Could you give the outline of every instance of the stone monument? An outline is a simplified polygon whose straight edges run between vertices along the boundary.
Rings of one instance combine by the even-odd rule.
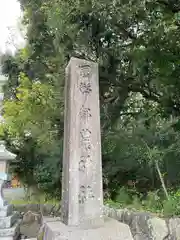
[[[67,68],[67,74],[65,100],[65,110],[64,145],[63,168],[62,195],[62,220],[65,224],[73,226],[79,226],[93,224],[102,223],[103,205],[102,177],[101,154],[101,140],[100,125],[99,102],[98,72],[98,68],[97,64],[72,58]]]
[[[98,63],[88,61],[75,58],[71,58],[70,62],[66,70],[65,101],[64,143],[63,169],[62,188],[61,220],[53,219],[45,221],[38,239],[49,240],[125,240],[133,240],[132,236],[128,226],[117,221],[109,218],[103,215],[103,200],[102,177],[101,144],[100,116],[99,103]]]

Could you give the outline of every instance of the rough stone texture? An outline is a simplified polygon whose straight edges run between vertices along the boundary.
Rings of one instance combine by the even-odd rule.
[[[23,224],[23,222],[20,226],[20,232],[22,236],[27,236],[25,237],[31,238],[37,237],[40,227],[40,226],[41,225],[36,222],[29,224]],[[27,238],[23,238],[25,239]]]
[[[47,240],[133,240],[129,227],[125,224],[119,222],[113,219],[107,218],[105,218],[103,226],[102,226],[98,228],[89,228],[83,229],[79,227],[71,227],[66,225],[59,221],[55,221],[55,219],[49,220],[45,222],[43,227],[41,230],[37,239],[40,240],[40,239]]]
[[[171,218],[171,220],[170,218],[168,222],[169,224],[169,228],[170,236],[171,236],[170,240],[180,240],[180,218]]]
[[[16,213],[18,212],[13,212],[13,206],[11,205],[0,206],[0,239],[3,240],[15,240],[19,238],[20,232],[20,220],[17,220],[20,218],[20,214]]]
[[[62,220],[64,224],[74,226],[88,224],[96,219],[98,225],[98,218],[101,224],[103,204],[102,179],[101,147],[100,119],[99,102],[98,65],[99,64],[75,58],[71,58],[70,62],[66,70],[65,103],[64,149],[63,164],[62,193]]]
[[[168,227],[165,220],[163,219],[157,218],[159,217],[153,217],[155,218],[150,218],[147,222],[147,224],[149,228],[151,233],[150,233],[154,240],[162,240],[166,239],[169,235],[169,232]]]
[[[126,209],[114,209],[107,206],[104,206],[104,213],[105,215],[113,218],[124,223],[128,224],[130,227],[134,240],[180,240],[180,218],[174,218],[166,219],[160,218],[152,214],[145,212],[137,212]]]
[[[39,231],[41,224],[42,218],[41,214],[36,212],[36,213],[29,210],[25,213],[24,213],[22,217],[22,221],[20,227],[20,232],[22,236],[31,237],[36,237]]]
[[[1,217],[0,220],[0,229],[12,228],[10,227],[13,226],[19,218],[20,216],[21,215],[17,212],[14,212],[13,215],[6,217]]]
[[[0,239],[5,240],[14,240],[18,239],[20,232],[20,221],[17,221],[17,222],[13,227],[5,229],[0,229]]]
[[[176,217],[168,219],[161,219],[157,217],[156,217],[152,214],[145,212],[139,212],[126,209],[114,209],[107,206],[104,206],[104,215],[109,216],[120,221],[129,225],[132,233],[135,240],[152,240],[152,235],[156,236],[156,230],[161,233],[159,235],[164,236],[163,240],[180,240],[180,218]],[[46,214],[46,216],[51,215],[53,209],[54,213],[53,211],[54,216],[60,216],[59,206],[52,205],[48,204],[44,204],[42,208]],[[18,205],[15,209],[22,212],[30,210],[34,211],[36,208],[38,213],[38,208],[34,207],[34,205],[30,204],[26,206],[22,205],[22,206]],[[167,230],[168,232],[168,236],[166,236],[167,234]],[[161,237],[160,238],[157,239],[161,239]],[[57,209],[57,214],[56,212]]]
[[[40,225],[41,221],[41,215],[33,212],[31,211],[26,212],[23,216],[23,221],[22,219],[23,224],[29,224],[37,221]]]
[[[11,205],[4,205],[6,206],[1,206],[0,209],[0,217],[6,217],[12,214],[13,210],[13,206]]]

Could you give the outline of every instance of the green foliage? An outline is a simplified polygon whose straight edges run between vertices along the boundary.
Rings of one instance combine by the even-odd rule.
[[[56,123],[56,119],[58,118],[59,109],[54,94],[53,86],[47,83],[31,82],[24,74],[20,74],[19,79],[19,85],[16,89],[16,99],[10,99],[5,101],[4,106],[4,113],[5,123],[3,127],[4,133],[11,147],[18,155],[17,160],[18,160],[17,164],[13,166],[14,171],[17,173],[25,185],[32,186],[37,185],[40,191],[46,192],[47,195],[60,196],[60,188],[59,184],[61,176],[60,172],[61,172],[62,146],[62,139],[58,138],[59,130]],[[59,173],[57,170],[58,167]]]
[[[162,217],[166,217],[179,216],[180,214],[180,202],[179,195],[180,197],[180,192],[179,190],[175,191],[169,191],[169,199],[165,199],[164,196],[160,190],[159,190],[152,192],[148,192],[147,195],[139,195],[138,191],[137,190],[133,191],[134,193],[128,189],[123,187],[119,192],[119,194],[115,201],[109,200],[105,201],[105,204],[109,205],[110,207],[117,208],[126,208],[134,210],[146,211],[154,213]]]
[[[41,139],[37,139],[40,141],[47,141],[47,142],[51,139],[53,132],[51,119],[56,117],[57,112],[56,110],[57,106],[54,100],[53,95],[53,89],[51,85],[46,84],[42,84],[38,82],[31,83],[27,77],[23,74],[21,74],[19,80],[19,85],[16,89],[16,100],[7,100],[4,105],[5,117],[8,128],[8,133],[14,137],[24,135],[26,130],[31,136],[36,137],[41,135]],[[34,119],[31,119],[33,115]],[[54,131],[58,131],[55,128]]]
[[[122,204],[127,204],[127,205],[131,203],[131,198],[126,188],[125,187],[121,187],[123,188],[119,188],[121,189],[119,190],[115,200],[119,203]]]
[[[119,114],[126,100],[131,92],[140,93],[147,99],[159,103],[169,113],[178,113],[178,99],[179,93],[178,88],[179,58],[178,53],[180,48],[179,39],[179,27],[176,15],[172,10],[175,6],[179,6],[178,2],[168,4],[152,0],[148,1],[134,0],[122,1],[116,0],[110,3],[108,0],[102,1],[64,1],[60,0],[56,1],[44,1],[45,14],[47,14],[47,22],[55,38],[54,45],[67,59],[71,56],[78,56],[99,62],[100,68],[100,83],[101,101],[104,105],[103,108],[108,110],[108,117],[114,122],[119,118]]]
[[[170,194],[170,195],[169,199],[164,201],[163,203],[164,215],[165,217],[180,216],[180,191],[179,189],[176,191],[172,191]]]
[[[147,196],[146,197],[142,202],[144,208],[149,211],[159,213],[163,212],[162,211],[162,200],[158,194],[158,191],[154,191],[156,192],[148,192]]]
[[[179,80],[180,76],[179,57],[180,48],[179,13],[179,1],[130,0],[100,1],[38,0],[19,0],[24,12],[23,24],[27,27],[27,43],[25,48],[18,51],[14,57],[5,55],[1,57],[3,72],[8,75],[8,82],[4,89],[5,93],[4,112],[6,123],[1,130],[2,134],[8,145],[17,155],[18,163],[12,168],[18,173],[25,185],[34,186],[48,195],[59,196],[60,192],[59,184],[61,176],[62,148],[63,136],[63,111],[64,69],[71,56],[84,58],[98,62],[99,66],[100,86],[102,147],[104,186],[106,198],[116,199],[139,206],[139,199],[147,194],[147,190],[153,192],[162,187],[169,200],[172,194],[166,193],[167,188],[180,184],[179,178],[180,161],[179,123],[180,109],[180,89]],[[160,209],[159,202],[149,193],[147,202],[145,204],[147,209],[151,208]],[[124,185],[138,190],[136,193],[123,190]],[[131,195],[130,200],[127,194]]]

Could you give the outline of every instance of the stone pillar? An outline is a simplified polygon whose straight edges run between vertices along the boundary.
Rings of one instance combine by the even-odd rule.
[[[65,224],[73,226],[91,224],[98,224],[101,222],[103,203],[102,178],[101,149],[100,117],[99,104],[99,93],[98,70],[98,64],[91,62],[75,58],[72,58],[66,70],[65,102],[65,117],[64,140],[63,172],[62,191],[62,219]]]
[[[99,104],[98,71],[98,65],[95,63],[75,58],[71,58],[70,62],[66,70],[65,103],[64,141],[63,172],[61,212],[62,214],[61,219],[50,218],[43,218],[43,225],[39,233],[38,240],[114,240],[133,240],[129,227],[126,225],[103,215],[103,201],[102,178],[101,147],[100,121]]]

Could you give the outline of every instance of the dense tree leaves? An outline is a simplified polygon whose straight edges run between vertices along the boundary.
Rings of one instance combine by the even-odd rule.
[[[2,56],[3,70],[9,77],[8,83],[5,87],[5,93],[6,99],[4,108],[6,123],[5,129],[6,137],[18,152],[19,160],[18,169],[25,169],[25,162],[32,164],[30,174],[34,176],[34,184],[39,184],[42,190],[48,192],[52,183],[54,188],[58,187],[57,181],[60,177],[60,172],[56,175],[56,166],[61,164],[61,153],[57,151],[62,142],[63,130],[63,99],[64,69],[71,56],[79,57],[94,61],[99,62],[100,87],[102,142],[104,181],[105,187],[114,192],[122,185],[131,180],[135,181],[142,191],[144,185],[151,189],[161,186],[162,181],[159,177],[157,169],[157,162],[162,174],[166,173],[164,179],[166,184],[179,184],[178,176],[179,168],[179,139],[180,91],[180,64],[179,60],[180,48],[180,5],[178,0],[115,0],[111,2],[104,0],[97,1],[91,0],[82,1],[76,0],[72,1],[56,0],[20,0],[21,5],[24,12],[24,23],[27,27],[27,44],[25,48],[17,52],[15,57],[7,56]],[[20,148],[14,145],[14,138],[21,144]],[[52,161],[55,165],[50,168]],[[31,160],[27,157],[30,153]],[[28,181],[25,176],[24,181]]]
[[[5,139],[6,139],[13,152],[17,153],[17,163],[13,167],[14,170],[19,176],[25,185],[32,186],[38,186],[39,189],[50,194],[58,193],[59,195],[60,189],[61,163],[62,157],[62,131],[57,121],[62,111],[58,105],[54,96],[55,89],[51,84],[36,82],[32,83],[22,72],[19,76],[19,85],[16,89],[16,98],[12,99],[6,100],[4,104],[4,113],[5,123],[2,125]],[[52,190],[53,185],[59,191]]]
[[[64,54],[68,58],[71,56],[79,56],[99,62],[100,68],[100,84],[101,98],[102,102],[110,101],[109,111],[112,117],[118,118],[119,112],[130,92],[139,92],[146,98],[158,102],[170,113],[175,112],[179,112],[178,82],[179,76],[179,54],[180,50],[179,37],[179,32],[178,8],[179,2],[153,1],[145,1],[135,0],[123,1],[117,0],[110,3],[107,1],[73,1],[60,1],[51,1],[55,4],[45,2],[44,4],[49,12],[49,25],[56,38],[55,43],[56,47],[62,51],[64,50]],[[108,98],[106,97],[108,91]]]

